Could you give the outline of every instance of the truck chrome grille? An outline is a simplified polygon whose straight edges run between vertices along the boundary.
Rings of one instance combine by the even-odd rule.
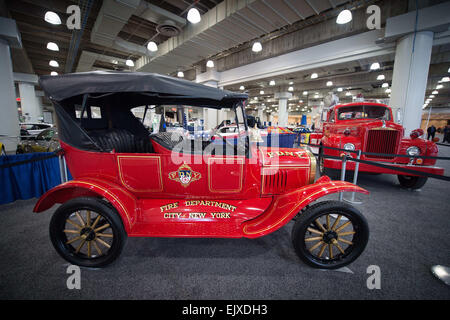
[[[395,154],[398,141],[399,131],[395,130],[381,129],[373,129],[369,130],[367,139],[366,148],[366,152],[380,153],[389,154]],[[377,156],[371,155],[367,155],[366,158],[374,158],[393,159],[394,157]]]

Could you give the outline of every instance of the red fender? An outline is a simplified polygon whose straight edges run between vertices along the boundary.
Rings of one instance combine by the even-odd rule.
[[[341,192],[357,192],[369,195],[368,191],[351,183],[343,181],[331,181],[328,177],[324,176],[318,180],[315,184],[308,185],[292,192],[275,197],[268,209],[261,215],[254,219],[245,222],[241,224],[243,236],[249,238],[255,238],[263,236],[275,231],[286,224],[303,208],[319,198],[329,194]]]
[[[46,192],[38,201],[33,210],[35,212],[41,212],[50,208],[56,203],[63,203],[73,198],[80,197],[97,197],[106,198],[118,212],[122,219],[126,232],[130,233],[137,219],[138,209],[137,199],[131,194],[123,188],[111,182],[94,178],[73,180],[57,186]]]

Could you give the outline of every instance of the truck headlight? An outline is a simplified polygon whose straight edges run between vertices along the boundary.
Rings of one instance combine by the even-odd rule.
[[[420,155],[420,150],[419,148],[415,146],[413,146],[409,147],[406,151],[406,153],[410,156],[415,156]]]
[[[343,148],[344,149],[348,151],[354,151],[355,149],[355,148],[354,144],[350,143],[346,143]]]

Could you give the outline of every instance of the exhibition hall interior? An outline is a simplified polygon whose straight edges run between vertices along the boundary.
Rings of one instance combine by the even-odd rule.
[[[427,0],[0,0],[0,300],[156,300],[185,301],[168,308],[175,318],[186,316],[229,317],[278,316],[272,302],[283,300],[450,300],[450,269],[450,1]]]

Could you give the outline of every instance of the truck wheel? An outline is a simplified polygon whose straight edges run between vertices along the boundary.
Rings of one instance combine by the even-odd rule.
[[[427,177],[412,176],[402,175],[398,175],[398,179],[402,187],[407,188],[414,189],[418,189],[425,185],[428,179]]]
[[[73,264],[86,267],[103,267],[113,262],[120,254],[125,244],[127,237],[121,218],[114,208],[105,201],[96,198],[88,197],[81,197],[70,200],[59,207],[53,215],[50,224],[50,238],[57,252],[66,260]]]
[[[295,251],[302,261],[311,266],[316,268],[329,269],[335,269],[343,267],[354,261],[364,250],[368,241],[369,234],[369,230],[367,222],[363,215],[355,208],[348,204],[338,201],[324,201],[314,205],[300,215],[296,221],[292,231],[292,240]]]

